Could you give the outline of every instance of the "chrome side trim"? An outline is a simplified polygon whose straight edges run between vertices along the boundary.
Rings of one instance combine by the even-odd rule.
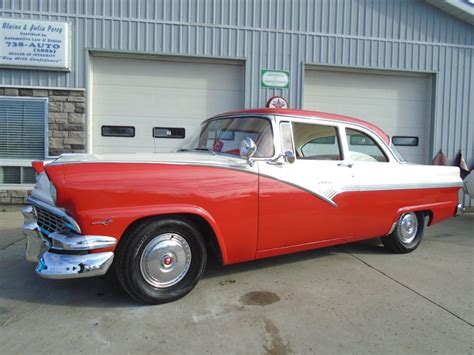
[[[80,233],[81,233],[81,230],[77,222],[71,217],[62,209],[48,204],[32,197],[31,196],[27,198],[27,203],[47,210],[53,214],[54,214],[64,219],[68,222],[75,232]]]
[[[333,199],[340,194],[347,192],[366,192],[371,191],[404,190],[417,189],[440,188],[460,187],[460,183],[427,183],[405,184],[385,184],[361,186],[355,185],[338,186],[327,189],[326,190],[314,191],[294,183],[281,179],[271,175],[259,173],[261,176],[275,180],[294,187],[311,194],[328,203],[334,207],[338,206]]]
[[[71,233],[67,235],[55,232],[49,235],[48,237],[51,238],[51,249],[57,250],[74,251],[79,251],[101,249],[109,248],[115,246],[117,242],[115,238],[107,236],[102,236],[90,235],[84,236]]]
[[[455,216],[460,216],[464,214],[466,209],[465,208],[463,204],[462,203],[458,203],[456,209]]]
[[[91,254],[79,255],[56,254],[54,253],[46,252],[40,259],[35,271],[40,277],[51,279],[65,279],[89,277],[104,275],[112,264],[114,256],[114,252],[107,252]]]
[[[447,183],[424,183],[402,184],[393,184],[363,185],[358,186],[356,185],[351,185],[335,187],[329,190],[322,192],[327,198],[332,200],[336,196],[345,192],[362,192],[375,191],[398,190],[427,189],[432,188],[441,188],[462,187],[462,183],[454,182]]]
[[[462,187],[462,182],[427,182],[423,183],[416,183],[394,184],[384,184],[365,186],[361,186],[360,191],[384,190],[391,190],[412,189],[416,189],[439,188],[445,188],[458,187]]]

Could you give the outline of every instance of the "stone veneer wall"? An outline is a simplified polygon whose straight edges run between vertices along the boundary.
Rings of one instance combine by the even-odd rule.
[[[79,90],[52,89],[30,88],[0,88],[0,96],[19,97],[48,97],[48,138],[49,156],[57,156],[63,153],[85,153],[85,90]],[[31,190],[25,189],[11,189],[5,188],[0,190],[0,204],[22,204],[25,200]]]
[[[31,192],[31,190],[25,190],[27,189],[23,190],[0,190],[0,205],[25,204],[26,199]]]

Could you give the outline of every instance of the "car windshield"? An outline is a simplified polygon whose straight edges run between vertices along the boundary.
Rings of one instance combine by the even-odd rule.
[[[216,119],[204,122],[196,134],[193,135],[191,139],[183,144],[177,151],[201,150],[240,156],[240,144],[243,139],[247,137],[252,139],[257,144],[257,149],[254,157],[259,158],[265,158],[272,157],[274,153],[273,134],[271,124],[269,120],[265,118],[246,117],[242,118],[224,118]]]

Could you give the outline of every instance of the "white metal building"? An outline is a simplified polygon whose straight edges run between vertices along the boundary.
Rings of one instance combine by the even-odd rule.
[[[204,118],[228,110],[264,106],[269,96],[280,95],[288,99],[290,107],[332,112],[361,118],[377,124],[391,136],[410,137],[413,144],[398,147],[409,161],[427,164],[441,148],[451,162],[460,149],[470,167],[474,164],[474,86],[474,5],[468,0],[385,0],[375,1],[353,0],[244,0],[144,0],[140,1],[124,0],[4,0],[0,7],[0,203],[18,202],[25,195],[18,191],[31,189],[32,175],[28,165],[33,160],[68,152],[116,152],[165,151],[177,146]],[[288,83],[280,87],[262,83],[262,73],[269,70],[287,75]],[[43,38],[51,47],[40,47],[34,38]],[[470,198],[463,196],[464,202],[469,206]],[[35,51],[26,53],[32,45]]]

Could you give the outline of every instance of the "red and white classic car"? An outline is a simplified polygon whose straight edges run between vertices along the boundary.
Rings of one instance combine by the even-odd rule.
[[[62,156],[50,163],[33,162],[38,181],[23,211],[25,218],[24,230],[27,237],[27,259],[37,263],[36,271],[41,277],[59,279],[103,275],[112,267],[124,290],[138,301],[154,304],[175,300],[190,292],[203,274],[209,253],[215,253],[224,265],[366,239],[380,237],[386,248],[395,253],[410,253],[420,244],[425,227],[462,213],[463,207],[458,201],[458,191],[462,186],[458,168],[406,164],[387,135],[375,126],[361,120],[325,113],[292,110],[256,109],[222,114],[204,121],[197,133],[176,152],[164,154],[96,155]]]

